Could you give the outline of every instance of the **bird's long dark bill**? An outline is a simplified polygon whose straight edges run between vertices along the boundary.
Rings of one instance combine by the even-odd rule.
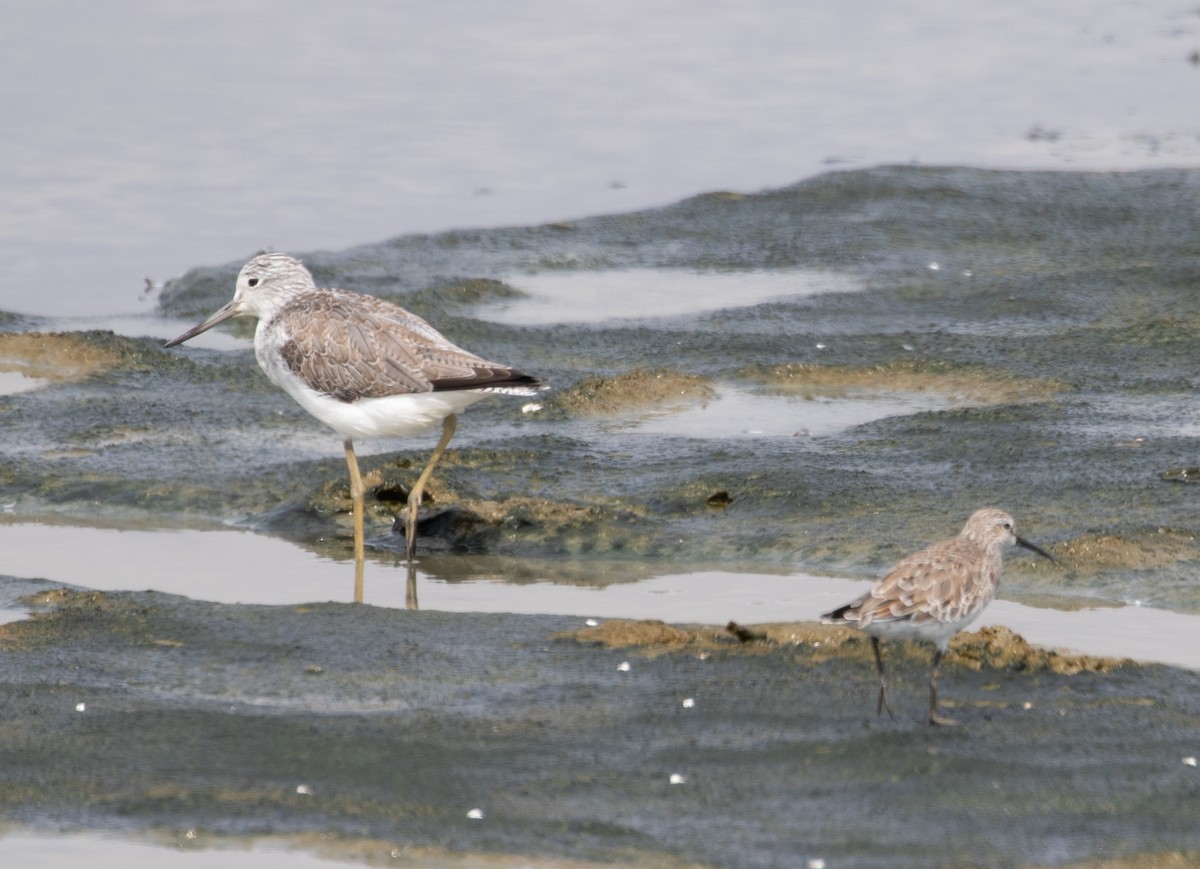
[[[208,318],[196,326],[176,338],[165,343],[163,347],[173,347],[186,341],[222,322],[235,316],[237,312],[233,300],[215,312]]]
[[[1019,537],[1016,538],[1016,544],[1021,547],[1031,551],[1055,563],[1056,559],[1038,546],[1030,542]]]

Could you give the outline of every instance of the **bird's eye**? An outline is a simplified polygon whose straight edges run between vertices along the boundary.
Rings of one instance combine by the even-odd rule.
[[[1003,523],[1002,527],[1007,530],[1012,530],[1012,524],[1008,522],[1004,522],[1006,523]]]
[[[252,288],[258,285],[260,278],[249,278],[247,281],[247,285]]]

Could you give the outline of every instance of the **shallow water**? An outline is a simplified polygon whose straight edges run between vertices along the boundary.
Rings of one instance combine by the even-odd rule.
[[[0,372],[0,395],[9,395],[40,388],[47,385],[47,381],[16,372]]]
[[[320,557],[284,542],[248,532],[118,531],[68,526],[0,525],[0,549],[6,552],[5,570],[15,576],[34,577],[67,584],[107,591],[152,590],[223,603],[287,605],[324,601],[354,601],[353,565]],[[722,624],[732,620],[742,624],[811,620],[860,594],[867,585],[860,579],[793,573],[772,574],[682,568],[599,585],[579,578],[589,571],[554,581],[553,564],[540,565],[546,580],[516,583],[506,580],[509,566],[499,559],[461,557],[424,557],[417,569],[418,605],[429,611],[573,615],[585,618],[657,619],[671,623]],[[1137,605],[1065,611],[997,600],[988,608],[975,626],[1006,625],[1034,643],[1070,651],[1200,669],[1200,617]],[[405,567],[375,560],[368,566],[362,602],[374,606],[406,608]],[[628,567],[610,564],[606,573],[629,573]],[[537,576],[539,565],[526,567]]]
[[[877,420],[954,407],[953,400],[933,394],[881,396],[860,396],[856,398],[804,397],[774,395],[751,392],[743,389],[718,387],[716,395],[709,401],[672,412],[655,413],[636,420],[616,423],[617,427],[630,433],[664,436],[719,439],[738,438],[742,439],[826,436]]]
[[[249,838],[198,836],[196,830],[180,833],[176,844],[140,839],[130,840],[102,834],[56,834],[21,830],[0,835],[0,859],[6,866],[30,869],[37,867],[86,866],[90,869],[320,869],[336,865],[396,865],[412,869],[604,869],[609,866],[628,866],[626,861],[613,864],[578,861],[545,860],[535,856],[505,857],[476,854],[451,855],[431,849],[387,848],[371,842],[366,847],[354,842],[339,843],[334,836],[315,845],[310,838],[289,840],[279,837],[262,843]]]
[[[287,866],[296,869],[319,869],[340,861],[299,851],[256,847],[242,850],[230,845],[210,850],[198,848],[181,850],[150,842],[125,841],[112,836],[74,834],[70,835],[18,832],[0,836],[0,858],[6,866],[28,869],[56,866],[87,866],[91,869],[105,869],[162,867],[166,869],[282,869]],[[348,859],[344,862],[362,865],[360,861]]]
[[[788,270],[756,272],[735,271],[723,272],[670,269],[627,269],[612,271],[559,272],[511,276],[507,281],[527,298],[494,305],[480,312],[485,319],[510,325],[544,326],[559,323],[595,323],[613,320],[675,317],[735,307],[750,307],[769,301],[831,293],[860,291],[865,288],[857,276],[829,271],[804,271]]]
[[[8,205],[0,215],[0,309],[39,314],[109,314],[143,309],[143,277],[163,280],[195,265],[245,258],[262,246],[294,251],[337,248],[409,232],[544,222],[651,206],[714,189],[751,191],[792,182],[832,168],[905,163],[1098,170],[1200,165],[1200,135],[1186,103],[1195,86],[1199,22],[1190,3],[1015,2],[980,8],[942,0],[869,1],[826,8],[772,0],[696,9],[690,2],[581,4],[565,11],[546,0],[528,0],[501,13],[485,4],[422,8],[371,0],[347,10],[319,2],[209,2],[183,11],[137,0],[116,0],[93,9],[53,2],[25,7],[0,34],[0,116],[22,136],[5,141],[0,180]]]

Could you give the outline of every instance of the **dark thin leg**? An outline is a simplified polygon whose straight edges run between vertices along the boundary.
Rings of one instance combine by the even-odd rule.
[[[417,515],[424,488],[435,466],[443,454],[456,429],[456,416],[452,414],[444,418],[442,435],[432,454],[430,459],[408,495],[408,509],[406,519],[406,550],[408,561],[413,562],[415,551]]]
[[[930,710],[929,721],[930,725],[949,726],[956,726],[960,723],[953,719],[943,717],[938,714],[937,693],[937,681],[943,650],[938,646],[934,652],[930,674]]]
[[[886,708],[891,719],[895,720],[894,714],[887,697],[886,683],[884,673],[884,668],[881,656],[880,647],[880,640],[876,637],[872,636],[871,641],[880,682],[880,687],[877,705],[877,716],[881,715],[884,708]]]

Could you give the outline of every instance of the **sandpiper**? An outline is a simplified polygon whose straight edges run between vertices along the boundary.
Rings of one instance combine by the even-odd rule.
[[[884,638],[932,642],[936,645],[931,664],[929,724],[954,725],[959,722],[938,715],[937,680],[940,661],[954,635],[975,620],[994,597],[1002,569],[1002,549],[1010,544],[1020,546],[1053,561],[1046,551],[1016,535],[1012,517],[996,508],[983,508],[971,515],[958,537],[943,540],[905,558],[884,574],[865,594],[850,603],[822,615],[822,623],[852,625],[870,635],[880,683],[877,715],[885,708],[894,717],[888,698],[879,641]]]
[[[257,362],[270,380],[343,438],[352,494],[355,558],[360,566],[364,555],[363,529],[364,487],[353,446],[354,439],[417,435],[442,422],[442,434],[429,460],[408,495],[405,529],[407,558],[412,563],[415,550],[417,514],[424,487],[456,429],[456,414],[489,394],[533,395],[546,387],[543,380],[512,367],[491,362],[457,347],[422,319],[393,303],[343,290],[317,288],[309,271],[300,261],[278,252],[255,256],[239,271],[233,299],[198,325],[164,345],[173,347],[237,315],[258,317],[254,343]]]

